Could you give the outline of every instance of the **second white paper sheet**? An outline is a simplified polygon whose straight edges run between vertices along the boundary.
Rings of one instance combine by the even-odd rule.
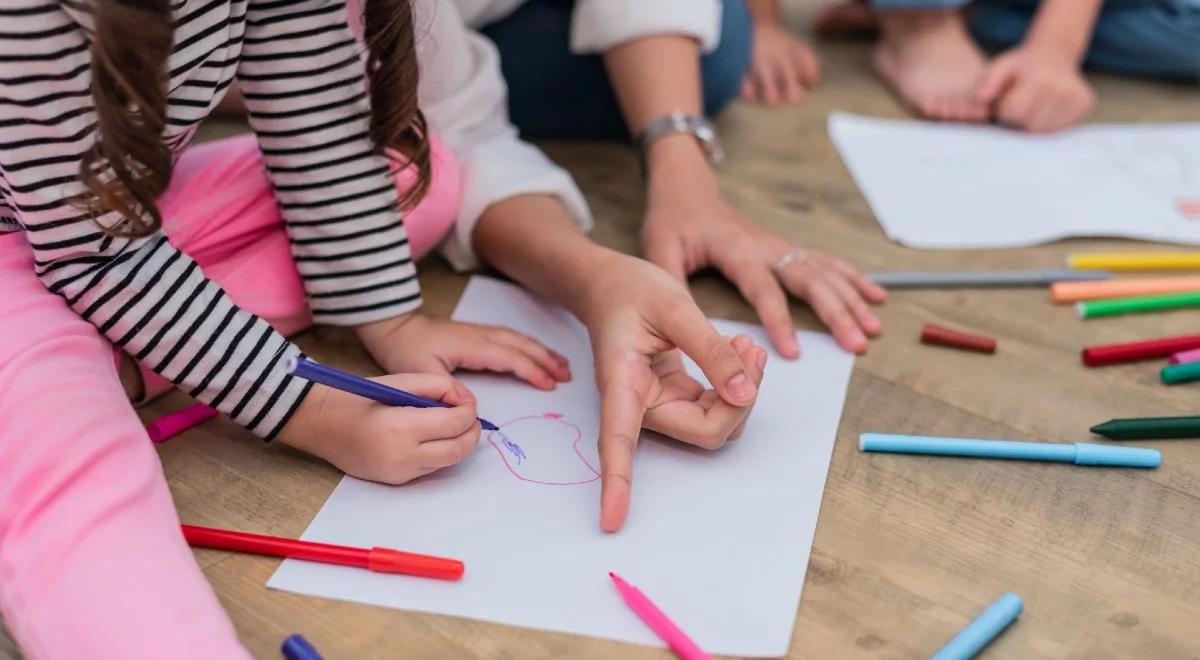
[[[1027,246],[1070,237],[1120,237],[1200,245],[1200,123],[1090,125],[1052,135],[1033,135],[997,127],[876,119],[834,112],[828,123],[829,134],[889,238],[915,248],[1001,248]]]
[[[608,535],[599,530],[598,400],[586,330],[567,313],[499,280],[473,277],[453,316],[458,320],[506,325],[534,336],[571,359],[574,381],[546,393],[504,378],[472,375],[462,378],[478,397],[480,415],[502,426],[509,440],[485,432],[475,453],[460,465],[398,488],[344,478],[303,535],[303,539],[365,547],[379,546],[463,559],[467,571],[461,582],[442,582],[290,560],[282,564],[267,586],[318,596],[660,646],[661,642],[622,602],[607,575],[613,570],[638,586],[708,652],[744,656],[781,656],[788,650],[829,464],[853,360],[825,334],[799,333],[804,357],[794,363],[777,358],[768,363],[758,402],[741,439],[716,452],[700,451],[666,439],[644,436],[637,451],[631,513],[623,531]],[[745,332],[765,346],[767,340],[759,327],[715,320],[722,334]]]

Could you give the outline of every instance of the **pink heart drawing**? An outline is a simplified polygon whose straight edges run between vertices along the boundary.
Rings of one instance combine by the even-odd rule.
[[[519,480],[535,484],[557,486],[581,485],[598,480],[601,474],[578,449],[583,435],[578,426],[564,419],[561,413],[547,413],[518,418],[502,424],[500,431],[488,432],[488,441],[496,450],[508,471]]]

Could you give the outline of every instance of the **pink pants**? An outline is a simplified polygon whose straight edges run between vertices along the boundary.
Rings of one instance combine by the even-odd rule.
[[[249,658],[180,535],[179,523],[157,456],[116,375],[111,344],[38,281],[23,233],[0,234],[0,472],[0,614],[28,658],[160,659]],[[189,255],[243,307],[277,324],[281,331],[292,332],[308,324],[304,293],[253,135],[197,146],[183,155],[161,204],[170,241]],[[458,173],[449,151],[435,144],[435,181],[429,197],[405,219],[414,258],[427,253],[450,228],[459,203]],[[400,172],[397,185],[407,185],[409,174]]]

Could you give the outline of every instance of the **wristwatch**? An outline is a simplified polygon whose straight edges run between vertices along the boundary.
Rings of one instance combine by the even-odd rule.
[[[640,151],[644,162],[646,152],[650,144],[665,136],[678,133],[690,134],[695,138],[711,165],[719,165],[724,159],[724,150],[711,122],[703,116],[691,115],[680,111],[676,111],[668,115],[652,120],[635,139],[635,144]]]

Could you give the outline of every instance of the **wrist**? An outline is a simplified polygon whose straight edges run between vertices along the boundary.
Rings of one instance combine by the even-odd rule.
[[[1043,59],[1047,59],[1067,64],[1073,68],[1081,67],[1087,45],[1077,45],[1069,40],[1047,35],[1031,33],[1022,43],[1021,47]]]
[[[631,258],[624,254],[602,246],[594,245],[580,263],[579,267],[572,274],[575,279],[573,289],[576,293],[563,302],[568,310],[586,326],[591,327],[596,310],[610,297],[602,283],[612,278],[614,273],[619,273],[624,265],[621,261]]]
[[[276,437],[278,441],[301,450],[312,453],[311,440],[315,437],[321,437],[321,426],[320,422],[329,392],[329,388],[316,382],[308,389],[303,398],[287,422]]]
[[[660,198],[669,198],[681,194],[693,195],[717,190],[717,177],[703,149],[692,134],[676,133],[661,137],[648,146],[645,153],[648,194],[651,203]]]
[[[420,314],[415,311],[405,314],[358,325],[353,328],[359,339],[371,354],[375,356],[375,347],[395,336],[395,333],[406,327],[414,326],[419,323]]]

